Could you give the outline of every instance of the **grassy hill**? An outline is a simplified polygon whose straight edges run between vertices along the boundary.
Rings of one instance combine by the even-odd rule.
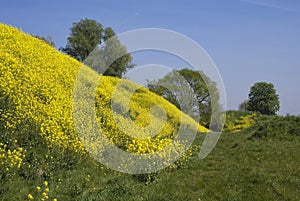
[[[198,135],[191,149],[171,167],[153,174],[137,175],[124,174],[107,168],[91,158],[85,146],[86,143],[95,143],[89,138],[85,139],[77,135],[73,117],[74,85],[78,71],[83,69],[85,77],[79,82],[88,89],[82,93],[90,99],[94,92],[88,86],[97,85],[95,98],[96,118],[107,138],[118,147],[131,153],[151,153],[165,148],[175,136],[180,123],[199,132],[208,132],[205,128],[199,125],[186,115],[181,118],[181,112],[162,98],[129,81],[124,81],[117,99],[113,99],[117,111],[111,111],[112,95],[120,80],[112,77],[102,77],[100,82],[96,82],[99,77],[95,72],[73,59],[60,53],[43,42],[7,25],[0,24],[0,179],[0,200],[96,200],[150,201],[188,200],[300,200],[300,136],[300,117],[254,116],[250,114],[240,114],[233,112],[227,122],[227,132],[223,134],[213,152],[203,160],[198,159],[199,147],[205,136],[204,134]],[[158,124],[163,120],[161,111],[151,111],[152,106],[160,104],[166,112],[167,121],[155,137],[139,139],[138,135],[151,134],[152,124]],[[122,100],[128,96],[132,88],[139,88],[131,99],[129,112]],[[120,129],[118,123],[124,122],[129,125],[128,115],[137,126],[129,126],[125,131]],[[93,132],[93,127],[86,127],[87,133]],[[88,105],[84,102],[79,102],[83,108]],[[140,130],[144,126],[148,126],[149,130]],[[131,131],[134,135],[129,137]]]
[[[98,146],[98,137],[90,135],[94,128],[86,118],[85,110],[78,111],[83,112],[77,122],[85,122],[80,126],[84,126],[86,136],[78,136],[73,117],[74,97],[79,94],[74,94],[74,86],[87,98],[79,100],[79,106],[85,109],[87,100],[93,98],[97,122],[109,141],[125,151],[134,153],[145,154],[156,152],[162,150],[169,145],[175,137],[180,125],[202,132],[209,132],[206,128],[201,126],[188,116],[182,113],[174,106],[161,97],[132,82],[111,77],[101,77],[95,72],[74,59],[59,52],[42,41],[10,26],[0,24],[0,132],[1,176],[4,181],[11,179],[12,175],[21,175],[25,178],[50,177],[59,168],[69,167],[89,157],[89,151],[98,151],[105,148]],[[133,89],[137,89],[136,93],[133,93],[128,106],[124,104],[124,100],[130,95]],[[152,110],[155,105],[160,105],[162,109]],[[96,93],[91,89],[87,86],[96,86]],[[174,149],[179,149],[183,146],[178,143]],[[84,73],[83,77],[78,78],[79,71]],[[126,130],[118,128],[122,122]],[[118,88],[118,94],[113,98],[114,92]],[[111,109],[112,102],[117,111]],[[157,134],[151,138],[152,133]],[[88,151],[85,145],[89,146]]]

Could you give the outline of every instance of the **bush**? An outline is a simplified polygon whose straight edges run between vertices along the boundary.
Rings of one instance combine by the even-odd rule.
[[[248,135],[250,135],[248,139],[268,139],[291,140],[300,139],[300,117],[298,116],[267,116],[263,116],[263,117],[248,129],[247,128],[247,132],[251,134]]]

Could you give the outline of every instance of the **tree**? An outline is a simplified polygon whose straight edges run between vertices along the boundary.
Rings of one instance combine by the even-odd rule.
[[[256,82],[251,88],[248,96],[249,98],[247,109],[249,111],[253,111],[258,112],[262,114],[269,115],[274,115],[279,111],[280,107],[279,97],[272,83],[260,82]]]
[[[149,90],[163,97],[180,109],[184,111],[182,107],[192,109],[191,113],[193,113],[192,117],[196,119],[196,117],[200,116],[200,121],[199,123],[207,127],[209,126],[212,118],[212,101],[214,101],[218,108],[213,108],[219,111],[221,110],[219,103],[220,96],[215,82],[214,82],[202,72],[198,71],[194,71],[189,69],[184,69],[177,71],[175,70],[162,78],[156,81],[148,82],[147,87],[148,85]],[[194,99],[193,100],[186,98],[191,96],[191,92]],[[186,85],[184,82],[188,83],[188,87],[182,87]],[[174,86],[172,87],[165,87],[163,86]],[[181,75],[183,79],[179,79]],[[175,89],[175,92],[171,91]],[[211,126],[217,126],[216,124]]]
[[[119,40],[115,37],[115,33],[111,27],[103,28],[102,24],[94,20],[88,19],[83,19],[78,22],[73,23],[70,35],[67,40],[67,44],[65,48],[61,48],[62,51],[71,56],[88,65],[102,74],[112,76],[121,77],[124,72],[129,68],[133,67],[131,55],[127,53],[126,47],[121,44]],[[111,58],[115,58],[112,62]],[[89,61],[84,61],[88,58]],[[90,54],[93,53],[93,56]],[[104,72],[103,69],[106,69]],[[108,67],[106,68],[106,64]]]
[[[62,51],[71,56],[79,60],[79,61],[83,61],[97,45],[101,44],[104,30],[102,24],[99,23],[94,20],[89,19],[85,18],[87,19],[81,19],[80,22],[75,22],[70,30],[71,30],[71,34],[70,35],[67,39],[67,44],[65,48],[61,48]]]
[[[103,37],[104,41],[106,41],[111,38],[115,36],[116,35],[112,28],[110,27],[106,27],[108,28],[105,28],[104,32],[104,36]]]
[[[45,42],[49,45],[53,47],[55,47],[55,43],[52,38],[51,36],[44,37],[44,36],[35,35],[34,37],[39,39]]]
[[[244,100],[239,106],[239,111],[247,111],[248,104],[248,100]]]
[[[114,37],[115,35],[114,31],[110,28],[106,28],[104,32],[104,37],[105,44],[100,50],[100,55],[101,55],[105,65],[102,67],[107,69],[101,74],[108,76],[111,76],[122,77],[123,73],[128,69],[132,68],[135,66],[132,62],[132,58],[130,54],[127,53],[127,50],[125,46],[121,44],[117,37]]]

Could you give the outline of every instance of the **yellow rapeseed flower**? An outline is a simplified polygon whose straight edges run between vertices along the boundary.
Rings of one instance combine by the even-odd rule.
[[[27,197],[29,198],[27,199],[33,200],[35,198],[30,194],[29,193]]]
[[[48,186],[48,182],[46,181],[44,181],[43,184],[44,186]]]
[[[45,199],[47,196],[48,195],[44,192],[43,191],[42,195]]]

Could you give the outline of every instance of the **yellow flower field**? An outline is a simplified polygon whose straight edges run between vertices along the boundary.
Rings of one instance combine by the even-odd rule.
[[[85,144],[90,141],[92,143],[91,139],[79,138],[74,125],[72,103],[73,89],[77,73],[81,67],[87,72],[87,77],[99,76],[91,69],[74,59],[59,52],[42,41],[8,25],[0,24],[0,123],[1,161],[7,161],[7,157],[16,158],[10,160],[14,166],[18,166],[27,150],[20,150],[30,148],[30,140],[43,139],[49,153],[55,149],[60,149],[62,153],[68,151],[82,155],[86,154]],[[209,132],[206,128],[200,126],[192,119],[178,110],[175,106],[144,88],[130,81],[122,81],[123,87],[119,97],[113,100],[115,105],[121,108],[124,107],[122,99],[127,97],[126,87],[140,88],[132,97],[130,103],[130,118],[134,123],[134,127],[123,114],[112,112],[111,105],[113,93],[120,80],[116,78],[103,76],[98,84],[95,101],[97,120],[104,133],[109,141],[125,151],[140,154],[154,153],[165,148],[176,136],[179,124],[195,128],[201,132]],[[162,107],[166,113],[167,118],[165,123],[158,132],[155,128],[162,121],[161,116],[150,113],[151,108],[156,105]],[[8,151],[14,146],[16,151],[9,155]],[[15,138],[19,143],[11,143]],[[120,129],[121,123],[126,129]],[[86,127],[87,131],[92,128]],[[151,136],[154,132],[156,136]],[[98,150],[99,146],[94,148]]]

